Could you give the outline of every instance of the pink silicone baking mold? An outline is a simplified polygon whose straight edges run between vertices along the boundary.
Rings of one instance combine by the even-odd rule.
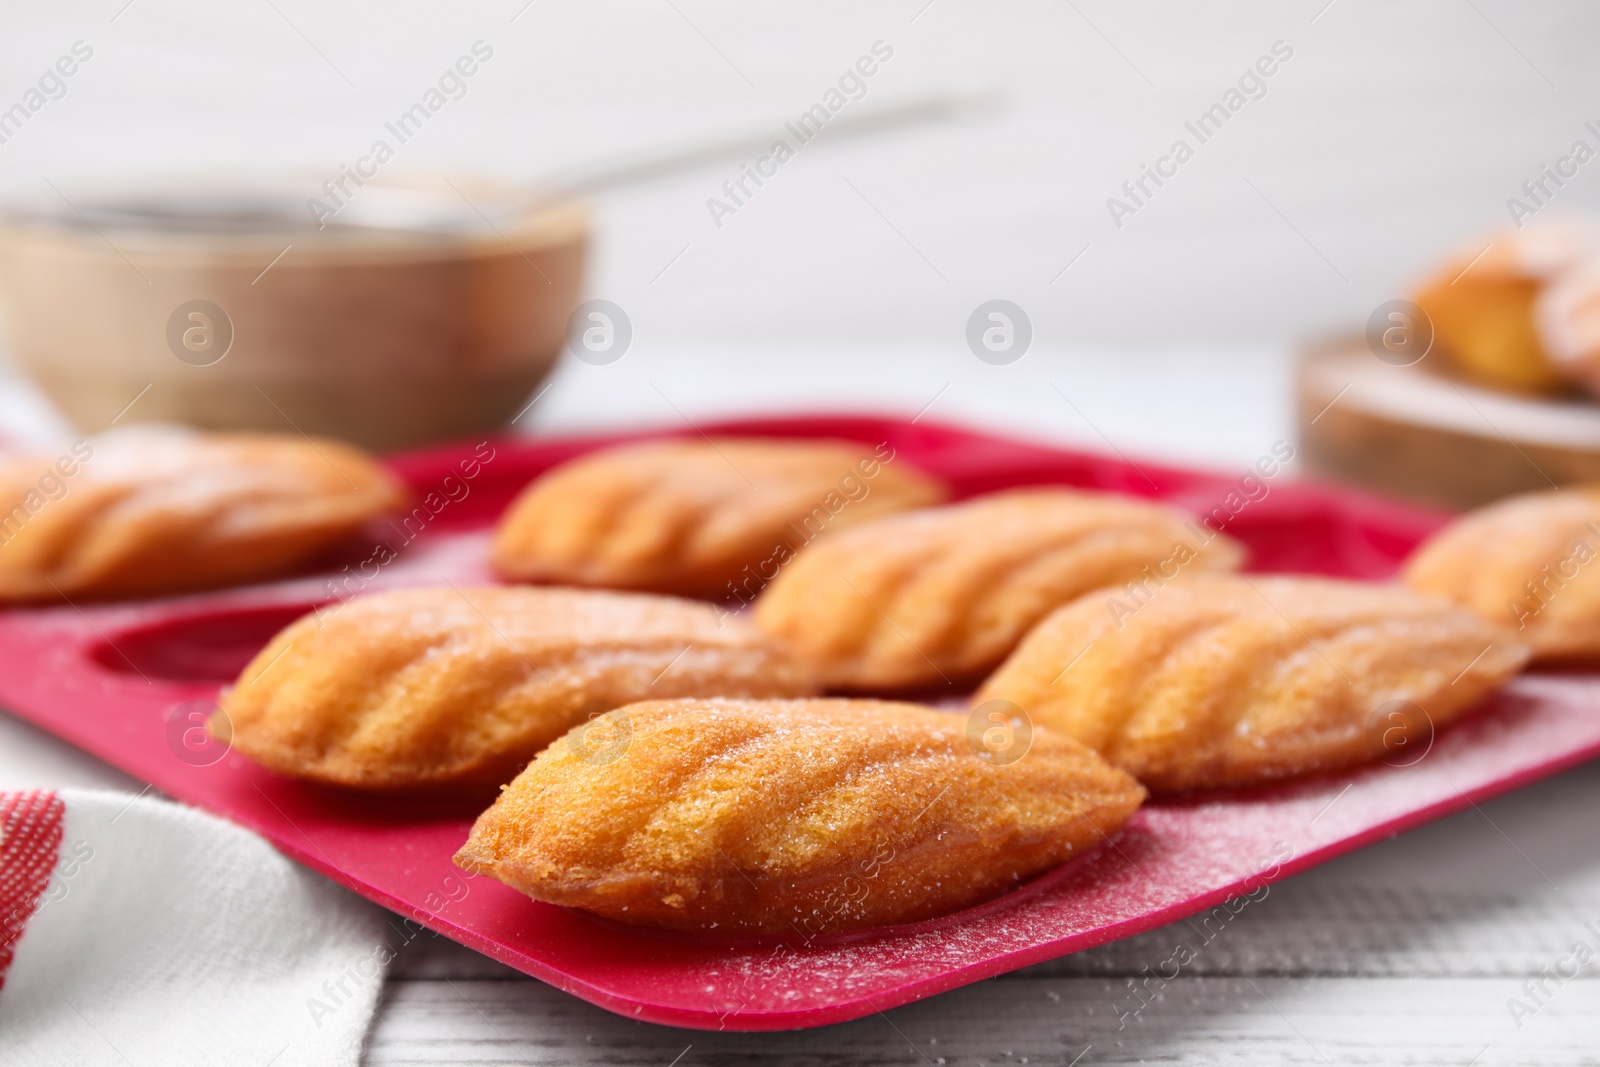
[[[1004,898],[927,924],[809,942],[711,942],[634,930],[530,900],[489,879],[469,877],[450,862],[474,815],[457,802],[376,800],[312,787],[268,773],[206,738],[199,726],[218,690],[274,632],[300,613],[337,597],[402,585],[485,582],[486,529],[529,478],[556,463],[621,437],[463,445],[390,460],[426,503],[409,525],[375,531],[395,548],[394,561],[376,565],[370,543],[294,579],[211,594],[133,603],[16,609],[0,613],[0,705],[165,791],[262,833],[285,853],[388,908],[577,996],[628,1017],[687,1027],[762,1030],[815,1026],[846,1020],[1180,919],[1338,855],[1600,755],[1600,682],[1588,676],[1526,675],[1461,724],[1414,745],[1399,767],[1379,762],[1355,772],[1269,788],[1151,802],[1106,846]],[[930,425],[863,417],[818,417],[719,424],[709,433],[846,438],[894,447],[897,457],[947,479],[960,497],[1018,484],[1069,484],[1164,498],[1218,523],[1251,548],[1253,571],[1302,571],[1382,580],[1443,517],[1341,489],[1290,483],[1280,472],[1242,484],[1239,477],[1118,461]]]

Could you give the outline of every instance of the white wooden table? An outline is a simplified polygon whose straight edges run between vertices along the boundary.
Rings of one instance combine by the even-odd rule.
[[[442,939],[422,937],[401,952],[377,1017],[367,1057],[371,1064],[638,1064],[659,1067],[763,1061],[813,1065],[1074,1063],[1282,1064],[1286,1063],[1571,1064],[1600,1062],[1600,980],[1592,963],[1517,1025],[1507,998],[1533,1002],[1522,986],[1584,941],[1600,950],[1600,877],[1600,764],[1584,767],[1282,882],[1240,915],[1124,1026],[1113,1003],[1129,1011],[1131,987],[1196,932],[1183,923],[848,1024],[803,1033],[752,1035],[687,1032],[620,1019]],[[615,423],[681,425],[739,411],[830,405],[916,413],[950,380],[926,415],[1141,457],[1163,454],[1225,470],[1241,469],[1286,434],[1287,353],[1258,346],[1151,356],[1134,369],[1115,351],[1044,351],[994,377],[989,369],[885,348],[741,365],[727,350],[641,350],[634,373],[606,376],[606,368],[566,365],[528,419],[539,433]],[[139,784],[6,715],[0,715],[0,787],[99,785],[136,791]],[[39,414],[18,389],[0,388],[0,401]]]
[[[1592,1064],[1600,1061],[1600,986],[1592,966],[1565,984],[1548,983],[1545,1004],[1519,1026],[1506,1006],[1509,997],[1533,1004],[1522,984],[1570,953],[1577,940],[1600,949],[1600,938],[1584,924],[1600,920],[1600,768],[1593,764],[1279,883],[1207,943],[1185,922],[850,1023],[807,1032],[774,1034],[699,1033],[625,1021],[445,942],[420,942],[391,978],[368,1051],[371,1064],[497,1063],[609,1063],[663,1067],[686,1050],[682,1065],[763,1062],[783,1064],[1147,1064]],[[1147,1005],[1125,1022],[1112,1005],[1133,1006],[1130,983],[1146,979],[1182,940],[1199,947],[1198,957],[1174,981],[1152,984]]]
[[[608,368],[567,363],[523,424],[539,434],[790,409],[888,409],[1105,450],[1240,471],[1289,432],[1288,353],[1292,339],[1360,323],[1449,244],[1508,220],[1504,200],[1570,147],[1600,104],[1600,72],[1591,55],[1600,11],[1579,2],[1306,0],[1207,5],[1089,1],[1053,5],[927,0],[764,6],[717,0],[566,5],[508,0],[456,5],[208,5],[199,0],[110,0],[98,5],[19,5],[0,13],[0,104],[10,104],[71,41],[89,40],[97,57],[0,152],[0,182],[121,168],[349,162],[475,38],[492,42],[497,59],[407,150],[402,164],[520,175],[798,114],[877,38],[898,50],[868,99],[889,102],[968,81],[998,89],[1004,106],[984,119],[810,147],[720,230],[704,204],[738,168],[720,164],[600,198],[591,291],[628,309],[636,348]],[[441,941],[419,940],[398,962],[371,1039],[370,1063],[951,1064],[1600,1063],[1600,986],[1592,963],[1518,1026],[1506,1004],[1600,920],[1600,769],[1591,766],[1283,882],[1245,912],[1123,1029],[1112,1006],[1188,932],[1183,924],[842,1026],[794,1035],[703,1034],[623,1021]],[[1105,203],[1280,38],[1296,50],[1269,88],[1119,229]],[[0,715],[0,787],[137,784],[7,716]],[[1011,367],[981,365],[966,349],[962,327],[974,306],[997,296],[1020,302],[1035,322],[1035,349]],[[0,424],[39,437],[50,422],[24,390],[0,388]],[[1591,165],[1559,194],[1561,209],[1600,205]]]
[[[917,1064],[1249,1064],[1592,1064],[1600,1061],[1600,987],[1592,964],[1565,984],[1548,983],[1542,1007],[1525,989],[1582,941],[1594,948],[1600,909],[1600,765],[1589,765],[1312,870],[1271,888],[1207,944],[1185,922],[847,1024],[795,1034],[717,1034],[660,1027],[615,1017],[444,939],[423,936],[403,950],[394,967],[369,1041],[368,1064],[609,1064],[665,1067],[683,1053],[682,1065],[761,1062],[816,1065]],[[8,716],[0,716],[0,787],[98,785],[137,791],[137,784]],[[1148,1004],[1122,1026],[1119,1014],[1135,1004],[1130,983],[1146,979],[1182,940],[1199,947],[1198,957],[1174,980],[1151,988]],[[1519,1025],[1507,1005],[1511,997],[1539,1009]]]

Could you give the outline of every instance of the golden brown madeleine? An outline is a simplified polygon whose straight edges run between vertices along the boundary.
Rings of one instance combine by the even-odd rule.
[[[1399,587],[1315,578],[1202,575],[1166,587],[1131,605],[1118,589],[1100,590],[1063,607],[1041,623],[972,699],[1014,701],[1039,725],[1081,740],[1158,792],[1247,784],[1313,771],[1335,769],[1385,755],[1392,712],[1402,712],[1411,742],[1465,712],[1522,668],[1529,654],[1513,635],[1444,600]]]
[[[220,700],[231,721],[233,746],[251,759],[281,773],[348,786],[379,789],[506,782],[538,751],[590,716],[651,696],[723,695],[756,697],[806,695],[816,690],[809,672],[783,657],[748,623],[708,605],[671,598],[567,589],[445,587],[399,591],[358,598],[297,620],[272,640]]]
[[[1056,607],[1094,588],[1129,581],[1153,587],[1191,571],[1230,570],[1241,563],[1243,550],[1234,542],[1162,506],[1112,494],[1049,488],[995,493],[955,505],[884,519],[815,544],[788,565],[756,604],[757,624],[820,670],[829,686],[859,690],[907,688],[973,679],[997,665],[1038,621]]]
[[[36,457],[0,463],[0,600],[156,595],[271,577],[305,561],[357,531],[370,520],[404,504],[407,494],[401,483],[371,456],[345,443],[286,435],[196,433],[165,428],[140,428],[79,442],[56,459]]]
[[[1405,570],[1405,583],[1422,592],[1436,594],[1469,608],[1489,621],[1512,628],[1540,662],[1600,663],[1600,485],[1519,495],[1468,514],[1434,536],[1414,553]]]
[[[1581,266],[1566,272],[1541,292],[1534,305],[1534,320],[1544,352],[1554,367],[1569,379],[1587,388],[1591,393],[1600,394],[1600,262],[1590,260]]]
[[[961,717],[909,704],[859,700],[749,701],[689,700],[633,704],[613,714],[625,741],[595,760],[588,740],[557,742],[540,755],[478,820],[455,862],[490,875],[536,899],[584,909],[623,922],[683,929],[811,935],[930,918],[993,897],[1038,872],[1082,854],[1120,827],[1146,795],[1136,782],[1075,742],[1038,732],[1022,758],[996,767],[979,759],[968,744]]]
[[[947,495],[942,485],[895,455],[893,449],[842,442],[763,439],[649,441],[588,455],[550,471],[527,487],[503,517],[494,543],[493,562],[501,576],[521,580],[751,599],[795,550],[818,535],[887,514],[941,502]]]
[[[1436,348],[1465,375],[1496,388],[1532,393],[1560,393],[1569,387],[1563,370],[1553,363],[1535,311],[1543,293],[1582,263],[1600,253],[1600,236],[1593,227],[1574,219],[1557,218],[1495,233],[1487,244],[1479,238],[1446,261],[1420,286],[1413,299],[1430,319]],[[1396,337],[1426,326],[1395,320]]]

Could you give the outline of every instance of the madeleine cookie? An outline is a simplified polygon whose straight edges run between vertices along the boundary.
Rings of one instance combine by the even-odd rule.
[[[1539,320],[1551,314],[1535,310],[1543,294],[1585,260],[1600,254],[1600,237],[1591,226],[1572,219],[1554,219],[1496,233],[1487,245],[1480,239],[1445,262],[1414,294],[1414,300],[1431,320],[1435,346],[1464,374],[1490,386],[1522,392],[1559,393],[1567,389],[1567,377],[1553,359]],[[1400,330],[1411,330],[1419,324],[1395,323]]]
[[[1123,581],[1154,588],[1188,571],[1231,570],[1241,563],[1243,550],[1234,542],[1162,506],[1116,495],[1050,488],[995,493],[960,504],[883,519],[816,544],[788,565],[756,604],[756,623],[820,671],[829,686],[858,690],[906,688],[969,680],[996,666],[1049,611],[1091,589]]]
[[[634,704],[614,713],[627,732],[620,756],[592,759],[588,743],[558,742],[539,755],[478,820],[455,861],[543,901],[580,908],[623,922],[692,930],[812,935],[931,918],[985,900],[1090,849],[1116,830],[1144,800],[1139,784],[1075,742],[1037,732],[1025,757],[1002,766],[986,765],[969,746],[961,718],[914,705],[862,700],[748,701],[693,700]]]
[[[1600,533],[1600,485],[1519,495],[1470,513],[1443,530],[1419,548],[1408,563],[1404,577],[1406,584],[1422,592],[1440,595],[1471,610],[1489,621],[1512,628],[1540,662],[1600,663]]]
[[[894,449],[841,442],[762,439],[652,441],[611,449],[574,460],[545,474],[525,489],[500,522],[492,560],[499,574],[510,579],[677,593],[683,595],[752,597],[793,552],[820,534],[887,514],[941,502],[946,494],[941,484],[894,456]]]
[[[1590,260],[1582,266],[1568,272],[1541,292],[1534,304],[1534,321],[1545,353],[1554,367],[1567,378],[1584,386],[1592,393],[1600,394],[1600,262]]]
[[[1395,710],[1417,731],[1444,726],[1522,669],[1529,652],[1512,634],[1448,602],[1399,587],[1310,578],[1202,575],[1161,589],[1133,604],[1116,589],[1098,591],[1062,608],[1041,623],[973,698],[975,703],[999,699],[1017,703],[1037,725],[1078,739],[1158,792],[1240,785],[1392,757],[1392,745],[1422,738],[1390,736]]]
[[[816,690],[810,675],[771,647],[753,627],[708,605],[663,597],[564,589],[448,587],[399,591],[358,598],[297,620],[271,641],[220,700],[231,722],[233,746],[252,760],[281,773],[346,786],[378,789],[504,782],[550,742],[590,717],[649,696],[725,695],[754,697],[806,695]]]
[[[292,568],[358,531],[368,521],[403,504],[407,495],[401,483],[366,453],[336,441],[263,434],[204,434],[172,429],[139,429],[79,442],[55,461],[38,457],[0,462],[0,602],[163,594],[266,578]]]

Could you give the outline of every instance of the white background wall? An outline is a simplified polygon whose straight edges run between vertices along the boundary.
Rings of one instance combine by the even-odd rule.
[[[16,98],[76,39],[92,44],[95,58],[0,151],[0,184],[147,167],[314,165],[352,161],[477,38],[496,49],[465,95],[439,113],[393,164],[529,177],[595,158],[660,148],[731,129],[763,129],[803,110],[879,38],[896,49],[859,108],[967,85],[994,87],[1002,101],[988,116],[806,146],[748,206],[717,229],[704,203],[738,167],[725,162],[596,198],[598,234],[589,290],[623,305],[635,323],[635,351],[613,368],[567,367],[531,422],[548,428],[597,419],[674,418],[660,392],[697,411],[793,404],[917,408],[948,383],[939,411],[978,405],[987,421],[1075,420],[1049,386],[1055,381],[1146,452],[1174,447],[1166,426],[1205,389],[1217,446],[1187,436],[1201,458],[1256,455],[1285,421],[1283,356],[1295,339],[1357,325],[1444,250],[1508,220],[1505,199],[1582,136],[1584,119],[1600,119],[1600,70],[1592,60],[1600,9],[1581,3],[1350,0],[1224,4],[1057,2],[734,3],[729,0],[318,4],[300,0],[95,0],[0,10],[0,108]],[[1280,39],[1295,52],[1252,101],[1141,212],[1116,229],[1104,203]],[[1034,320],[1035,351],[1009,369],[978,365],[962,339],[971,309],[994,296],[1018,302]],[[1596,204],[1595,161],[1559,197],[1562,208]],[[1262,408],[1274,413],[1243,435],[1233,442],[1234,426]],[[1149,385],[1095,393],[1107,375]]]

